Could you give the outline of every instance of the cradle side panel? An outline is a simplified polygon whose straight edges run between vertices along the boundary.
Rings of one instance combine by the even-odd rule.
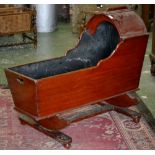
[[[11,92],[14,101],[15,107],[16,109],[21,112],[24,113],[29,114],[27,115],[37,116],[37,104],[36,97],[37,99],[36,90],[36,83],[34,81],[27,78],[23,76],[18,74],[18,73],[13,72],[8,69],[6,70],[5,71],[6,75]]]
[[[46,116],[77,107],[82,105],[89,104],[95,101],[99,100],[106,99],[124,92],[136,89],[138,88],[140,76],[141,71],[146,47],[148,35],[138,37],[132,38],[127,39],[119,46],[114,54],[109,58],[102,61],[98,66],[67,73],[43,79],[38,81],[38,99],[39,103],[38,108],[38,113],[40,117]]]
[[[38,84],[38,94],[40,103],[38,109],[39,107],[39,112],[40,116],[50,115],[50,114],[59,112],[73,108],[96,101],[96,100],[108,98],[123,92],[131,90],[138,88],[139,80],[147,41],[147,35],[142,37],[132,38],[127,40],[123,43],[112,57],[102,62],[99,66],[82,70],[72,72],[58,76],[42,79]],[[142,46],[135,46],[140,45]]]

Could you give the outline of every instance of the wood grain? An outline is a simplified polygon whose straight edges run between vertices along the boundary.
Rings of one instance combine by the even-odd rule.
[[[56,115],[64,111],[66,111],[102,100],[108,100],[112,98],[126,93],[127,92],[132,91],[138,89],[141,72],[142,67],[148,39],[148,35],[144,24],[140,18],[132,11],[124,9],[121,10],[106,12],[102,14],[96,15],[89,21],[86,27],[90,32],[95,32],[97,27],[101,22],[108,21],[112,23],[117,29],[119,33],[121,40],[117,47],[109,57],[105,59],[100,61],[95,67],[91,67],[58,75],[50,77],[39,79],[41,80],[35,80],[15,72],[10,69],[6,69],[6,74],[8,81],[13,97],[16,109],[33,117],[36,119],[40,119],[48,117],[52,115]],[[131,103],[122,102],[118,102],[118,107],[119,106],[125,107],[136,104],[135,102]],[[23,86],[20,82],[15,81],[17,78],[22,78],[24,82]],[[117,104],[111,100],[111,104],[117,105]]]
[[[137,37],[128,39],[124,42],[120,44],[119,48],[117,48],[116,52],[109,58],[100,62],[98,66],[80,70],[60,75],[39,80],[38,83],[38,100],[40,104],[38,106],[38,111],[40,116],[44,116],[57,113],[66,110],[74,108],[83,105],[92,103],[98,100],[104,100],[111,97],[121,93],[133,90],[138,88],[143,59],[144,59],[144,55],[146,47],[147,36]],[[138,47],[134,46],[140,44],[142,45]]]

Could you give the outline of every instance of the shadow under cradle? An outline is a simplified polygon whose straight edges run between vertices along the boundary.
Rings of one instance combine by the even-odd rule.
[[[17,67],[12,68],[12,70],[30,77],[36,79],[40,79],[42,78],[60,74],[89,67],[97,65],[97,64],[100,60],[105,58],[109,56],[116,47],[120,40],[119,35],[116,29],[112,24],[107,22],[102,22],[98,27],[95,34],[90,34],[88,30],[85,31],[81,37],[81,39],[78,44],[77,47],[69,51],[66,55],[66,56],[56,59],[25,65],[17,68]]]

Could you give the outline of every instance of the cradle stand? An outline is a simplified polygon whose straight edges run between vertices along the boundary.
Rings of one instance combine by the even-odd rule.
[[[20,122],[24,125],[27,124],[45,134],[51,137],[60,143],[66,148],[69,149],[71,145],[72,141],[72,138],[64,133],[60,131],[62,129],[74,122],[84,119],[103,113],[111,111],[115,111],[119,113],[121,113],[128,116],[132,118],[133,122],[137,123],[140,121],[141,115],[141,114],[137,112],[130,109],[119,106],[115,106],[107,103],[109,102],[113,102],[117,101],[121,102],[119,104],[123,103],[124,102],[128,102],[128,104],[136,104],[138,103],[138,99],[134,96],[136,95],[134,94],[130,97],[126,94],[110,99],[104,101],[106,102],[98,102],[85,107],[81,108],[77,111],[75,109],[68,113],[69,112],[65,112],[40,120],[36,120],[24,114],[20,114],[19,117]],[[124,101],[123,99],[124,97]]]

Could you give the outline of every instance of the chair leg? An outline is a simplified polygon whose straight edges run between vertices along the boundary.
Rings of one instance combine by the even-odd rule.
[[[22,38],[24,43],[26,40],[25,33],[22,33]]]

